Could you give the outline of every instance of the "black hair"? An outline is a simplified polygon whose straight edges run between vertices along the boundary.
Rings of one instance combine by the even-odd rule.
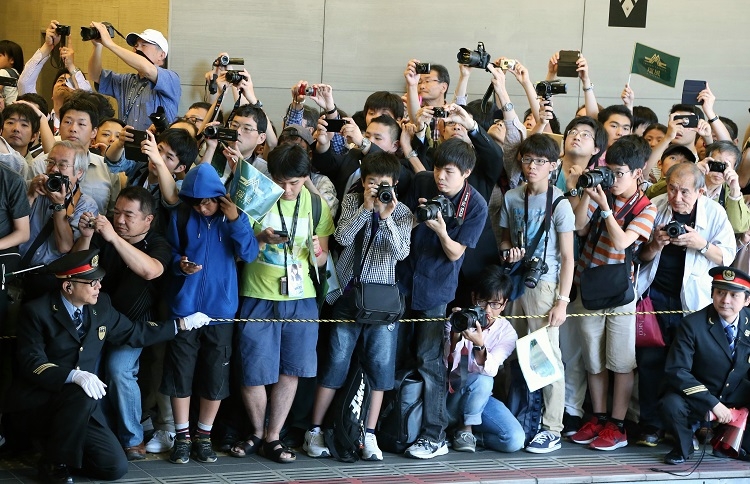
[[[489,265],[482,270],[478,276],[474,288],[474,294],[477,299],[484,300],[491,300],[498,296],[503,300],[507,300],[513,289],[513,284],[511,279],[499,265]]]
[[[109,122],[113,122],[119,125],[124,129],[126,125],[124,121],[123,121],[118,118],[112,117],[108,117],[110,118],[104,118],[99,122],[98,127],[101,128],[105,123]]]
[[[207,102],[199,101],[190,105],[188,109],[204,109],[208,111],[210,111],[212,105]]]
[[[593,165],[598,158],[600,157],[601,153],[607,149],[608,139],[607,133],[602,124],[597,120],[589,116],[580,116],[575,118],[566,126],[563,140],[566,141],[569,131],[579,125],[585,125],[591,127],[594,132],[594,140],[595,147],[599,149],[599,152],[592,156],[588,165]]]
[[[644,168],[647,160],[651,154],[651,149],[648,143],[640,136],[631,134],[623,136],[614,142],[608,149],[605,156],[606,164],[610,165],[627,166],[631,171],[637,169]]]
[[[670,115],[676,112],[686,112],[695,114],[701,119],[705,119],[705,117],[702,110],[697,107],[698,106],[687,104],[683,104],[675,104],[671,107],[670,111]]]
[[[482,110],[482,99],[478,99],[468,103],[464,108],[485,131],[489,130],[494,122],[493,113],[494,115],[495,108],[494,103],[486,112]]]
[[[20,45],[10,40],[0,40],[0,53],[13,60],[13,64],[12,68],[16,70],[19,74],[23,71],[25,62],[24,59],[23,51]]]
[[[553,116],[549,122],[551,131],[556,134],[561,134],[561,127],[560,122],[553,110],[552,114]],[[528,116],[532,114],[531,109],[527,109],[524,114],[523,118],[520,123],[523,123]],[[540,111],[542,108],[540,105]]]
[[[155,211],[154,200],[150,192],[142,186],[127,186],[120,191],[116,199],[124,198],[128,200],[140,202],[140,211],[145,215],[153,215]]]
[[[273,149],[269,154],[267,162],[269,173],[274,180],[283,180],[293,178],[310,176],[311,172],[311,163],[306,150],[297,144],[282,144]]]
[[[180,128],[168,128],[158,136],[157,141],[159,143],[163,142],[171,148],[175,153],[179,161],[179,165],[183,165],[188,169],[194,162],[198,155],[198,148],[196,140],[190,134],[187,130]]]
[[[737,139],[738,133],[738,127],[736,123],[731,119],[727,117],[721,116],[719,118],[729,132],[731,140]]]
[[[3,112],[3,121],[13,114],[16,114],[20,117],[24,117],[31,124],[32,130],[32,134],[38,133],[40,129],[40,119],[32,107],[22,103],[13,103],[6,106]]]
[[[37,93],[27,93],[18,96],[17,99],[18,100],[26,101],[34,104],[38,107],[41,112],[47,114],[49,110],[47,101],[40,95]]]
[[[560,151],[558,143],[550,137],[541,133],[536,133],[526,138],[520,145],[518,152],[520,157],[530,154],[546,158],[551,162],[556,162],[559,157]]]
[[[645,106],[633,106],[633,121],[632,130],[635,131],[639,127],[643,125],[650,125],[658,122],[658,117],[655,112],[651,109]]]
[[[71,98],[83,99],[94,105],[97,109],[98,115],[98,119],[111,118],[116,117],[116,114],[108,98],[100,93],[83,91],[81,90],[75,90]],[[95,126],[99,126],[97,122]]]
[[[377,117],[372,119],[369,123],[376,123],[381,124],[389,128],[389,131],[391,135],[392,141],[398,141],[400,137],[401,130],[400,126],[396,120],[390,116],[386,115],[381,115]]]
[[[81,96],[76,96],[71,98],[63,104],[58,114],[61,121],[64,118],[67,111],[72,110],[88,113],[92,127],[97,127],[99,123],[99,112],[96,105]]]
[[[267,129],[267,119],[264,111],[260,108],[245,104],[234,109],[230,116],[230,120],[238,116],[250,118],[254,119],[257,125],[258,133],[265,133]]]
[[[395,117],[395,119],[400,119],[404,117],[404,106],[401,97],[388,91],[377,91],[368,96],[365,102],[363,110],[365,114],[371,109],[375,110],[388,109]]]
[[[431,71],[435,71],[437,73],[438,83],[444,83],[450,85],[450,78],[449,71],[443,65],[437,64],[431,64]],[[446,92],[447,95],[447,89]]]
[[[472,145],[458,138],[451,138],[441,143],[435,153],[435,158],[433,164],[434,168],[443,168],[449,164],[453,164],[459,169],[462,174],[473,169],[476,163],[476,154]]]
[[[663,133],[665,135],[667,131],[667,127],[665,125],[658,123],[653,123],[646,127],[643,134],[645,136],[646,133],[652,130],[657,130]]]
[[[734,156],[735,164],[736,165],[731,168],[735,169],[739,162],[741,161],[742,155],[741,151],[739,149],[733,142],[724,140],[720,140],[712,143],[706,146],[705,150],[706,156],[711,156],[712,153],[717,152],[726,153]]]
[[[401,165],[396,154],[379,151],[373,153],[369,153],[363,158],[360,169],[361,171],[361,179],[364,181],[369,175],[382,176],[390,176],[395,184],[399,180]]]
[[[317,122],[319,115],[318,111],[308,106],[303,106],[303,120],[305,123],[305,127],[312,127],[314,130],[317,126]]]
[[[169,128],[186,129],[183,127],[177,127],[176,125],[181,123],[187,126],[190,126],[189,131],[192,137],[196,139],[198,132],[198,127],[185,117],[178,117],[173,120],[168,126]]]
[[[599,111],[597,118],[598,118],[598,121],[604,125],[612,115],[620,115],[628,118],[631,128],[631,132],[634,128],[633,114],[627,107],[623,105],[611,105]]]
[[[361,132],[366,131],[366,117],[364,111],[356,111],[351,117],[352,119],[359,128]],[[339,114],[342,118],[345,117],[339,109]]]

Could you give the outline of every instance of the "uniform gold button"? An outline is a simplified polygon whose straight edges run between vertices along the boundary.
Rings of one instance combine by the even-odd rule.
[[[79,351],[81,352],[85,349],[83,347],[80,347]]]
[[[76,370],[80,370],[80,367],[78,366],[77,365]]]

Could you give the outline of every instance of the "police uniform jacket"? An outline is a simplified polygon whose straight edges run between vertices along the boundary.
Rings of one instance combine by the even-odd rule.
[[[750,310],[744,308],[740,311],[737,326],[737,340],[735,344],[735,355],[732,357],[724,329],[715,308],[711,305],[684,318],[669,352],[666,364],[664,386],[666,391],[681,394],[686,400],[691,408],[699,414],[703,414],[720,402],[729,407],[746,406],[750,400],[750,379],[748,373],[750,369]]]

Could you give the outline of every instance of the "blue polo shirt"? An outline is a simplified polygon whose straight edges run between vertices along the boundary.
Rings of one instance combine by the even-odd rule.
[[[411,309],[421,311],[437,307],[448,303],[454,299],[458,281],[459,272],[464,260],[465,254],[455,261],[450,261],[446,255],[436,233],[422,223],[412,230],[411,252],[407,259],[398,265],[399,284],[402,291],[411,296]],[[468,185],[471,193],[466,216],[461,226],[453,219],[446,222],[447,232],[451,239],[465,246],[470,250],[476,246],[484,227],[488,214],[486,201],[476,189]],[[417,173],[404,203],[413,211],[419,205],[418,198],[431,199],[440,194],[435,183],[432,171]],[[459,206],[462,191],[450,199],[455,208]]]

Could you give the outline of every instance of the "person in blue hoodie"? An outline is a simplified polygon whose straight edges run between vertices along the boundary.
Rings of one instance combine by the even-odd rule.
[[[229,364],[232,346],[233,324],[216,320],[234,318],[238,307],[238,282],[235,258],[251,263],[258,256],[258,244],[248,217],[232,202],[215,170],[210,164],[202,164],[189,172],[183,182],[179,197],[182,201],[172,212],[167,234],[173,253],[171,268],[176,280],[169,310],[174,316],[191,314],[201,308],[214,321],[189,337],[178,336],[167,348],[161,392],[171,397],[175,423],[176,438],[169,462],[183,464],[189,461],[191,454],[199,463],[215,462],[217,458],[211,446],[210,432],[222,399],[229,395]],[[194,376],[198,383],[196,387],[200,397],[200,407],[196,433],[192,441],[189,432],[189,412]]]

